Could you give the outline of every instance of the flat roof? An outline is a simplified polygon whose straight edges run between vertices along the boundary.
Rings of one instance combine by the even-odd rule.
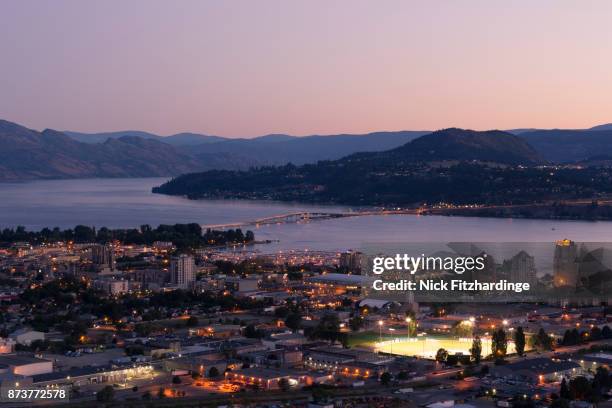
[[[32,376],[33,382],[36,383],[52,381],[61,379],[76,378],[102,373],[107,373],[123,370],[144,364],[129,363],[121,364],[110,364],[102,366],[89,366],[74,368],[64,371],[58,371],[50,373],[41,374]]]
[[[230,374],[237,375],[243,375],[246,377],[252,377],[266,379],[273,379],[285,377],[290,377],[303,376],[308,374],[305,372],[299,372],[291,370],[283,369],[277,369],[257,367],[253,367],[235,371],[231,371]]]
[[[580,367],[580,365],[572,361],[556,361],[546,358],[537,358],[533,359],[529,359],[505,365],[499,367],[504,367],[513,371],[528,370],[537,373],[550,373],[560,371],[565,371],[574,368]]]
[[[276,333],[278,334],[273,334],[269,336],[266,340],[271,341],[278,341],[296,339],[305,339],[307,338],[303,335],[298,333]]]
[[[336,273],[327,273],[319,275],[307,278],[307,280],[311,281],[327,283],[335,283],[358,284],[363,284],[368,281],[368,277],[363,275],[346,274]]]
[[[594,354],[590,354],[582,356],[581,359],[584,360],[597,362],[604,363],[612,363],[612,354],[608,353],[598,353]]]
[[[22,355],[14,354],[16,355],[8,354],[0,355],[0,365],[13,366],[19,366],[31,364],[50,362],[50,360],[41,359],[30,355]]]

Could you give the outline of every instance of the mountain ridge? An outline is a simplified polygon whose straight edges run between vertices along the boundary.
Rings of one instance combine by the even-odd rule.
[[[191,158],[177,151],[171,146],[154,140],[131,136],[115,139],[108,139],[106,143],[88,144],[78,142],[61,132],[49,129],[38,132],[8,121],[1,120],[0,125],[0,180],[14,180],[56,178],[117,177],[144,177],[174,175],[204,168]]]
[[[484,131],[476,131],[467,129],[447,128],[420,137],[402,146],[392,149],[390,153],[400,154],[407,153],[415,159],[427,161],[452,160],[468,160],[487,161],[508,164],[535,164],[546,162],[524,139],[510,133],[498,130]]]
[[[550,188],[550,171],[539,167],[546,162],[520,137],[501,131],[476,131],[451,128],[424,135],[400,147],[381,152],[357,153],[334,161],[320,161],[314,164],[261,167],[245,171],[212,171],[182,175],[152,190],[156,193],[186,196],[192,198],[226,198],[261,199],[356,205],[413,205],[420,202],[457,202],[461,203],[515,199],[527,200],[542,193],[542,189]],[[589,178],[578,186],[576,181],[567,184],[575,192],[592,188],[593,178]],[[567,188],[557,187],[555,191],[564,192]]]
[[[0,120],[0,142],[3,147],[0,180],[16,180],[37,178],[174,176],[179,174],[210,170],[247,170],[252,167],[271,166],[282,166],[288,163],[300,165],[350,157],[355,160],[362,155],[398,149],[399,154],[429,139],[423,139],[408,149],[406,144],[425,135],[437,133],[426,131],[387,131],[362,134],[313,135],[300,137],[283,134],[271,134],[249,139],[232,139],[186,132],[164,137],[141,131],[112,132],[91,134],[98,138],[96,143],[83,143],[75,139],[76,132],[68,133],[47,129],[39,132],[9,121]],[[588,159],[599,156],[612,155],[612,130],[593,127],[597,130],[548,130],[516,129],[510,132],[498,131],[503,137],[495,139],[494,145],[483,145],[476,149],[465,140],[448,150],[442,140],[420,150],[420,156],[409,156],[414,160],[427,160],[447,154],[460,154],[462,160],[470,153],[472,160],[483,160],[482,154],[499,162],[512,164],[532,156],[525,163],[541,162],[564,163],[575,163],[579,165],[609,165],[609,161]],[[504,147],[506,140],[511,145]],[[509,139],[511,134],[518,138]]]

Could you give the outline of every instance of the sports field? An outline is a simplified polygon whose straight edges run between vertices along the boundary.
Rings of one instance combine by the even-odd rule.
[[[459,339],[448,336],[432,336],[413,338],[409,340],[404,337],[390,336],[383,335],[383,340],[381,343],[378,334],[365,332],[353,337],[349,337],[349,341],[350,345],[370,346],[379,351],[393,354],[409,356],[416,356],[424,358],[435,358],[437,351],[441,348],[445,349],[451,354],[459,353],[470,354],[470,349],[472,345],[472,339]],[[487,338],[482,338],[482,353],[484,357],[491,352],[491,341]],[[510,354],[515,352],[513,343],[509,341],[507,353]]]

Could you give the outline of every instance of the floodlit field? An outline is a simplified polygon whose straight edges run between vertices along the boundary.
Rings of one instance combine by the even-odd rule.
[[[405,338],[398,338],[372,344],[376,350],[388,353],[410,356],[416,356],[433,359],[440,348],[447,350],[451,354],[460,353],[469,355],[472,344],[472,339],[459,339],[440,337],[421,337],[417,339],[408,340]],[[483,356],[489,354],[491,349],[491,341],[487,338],[482,338],[482,352]],[[515,351],[513,342],[508,342],[508,354],[516,352]]]
[[[368,331],[363,332],[349,334],[348,341],[348,346],[351,347],[358,346],[373,347],[380,341],[381,337],[378,332]],[[397,335],[390,335],[382,332],[382,340],[392,340],[397,338]]]

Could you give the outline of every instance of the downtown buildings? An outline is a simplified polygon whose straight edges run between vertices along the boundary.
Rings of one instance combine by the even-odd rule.
[[[184,254],[180,255],[172,258],[170,265],[170,273],[171,283],[182,289],[188,289],[196,280],[194,257]]]

